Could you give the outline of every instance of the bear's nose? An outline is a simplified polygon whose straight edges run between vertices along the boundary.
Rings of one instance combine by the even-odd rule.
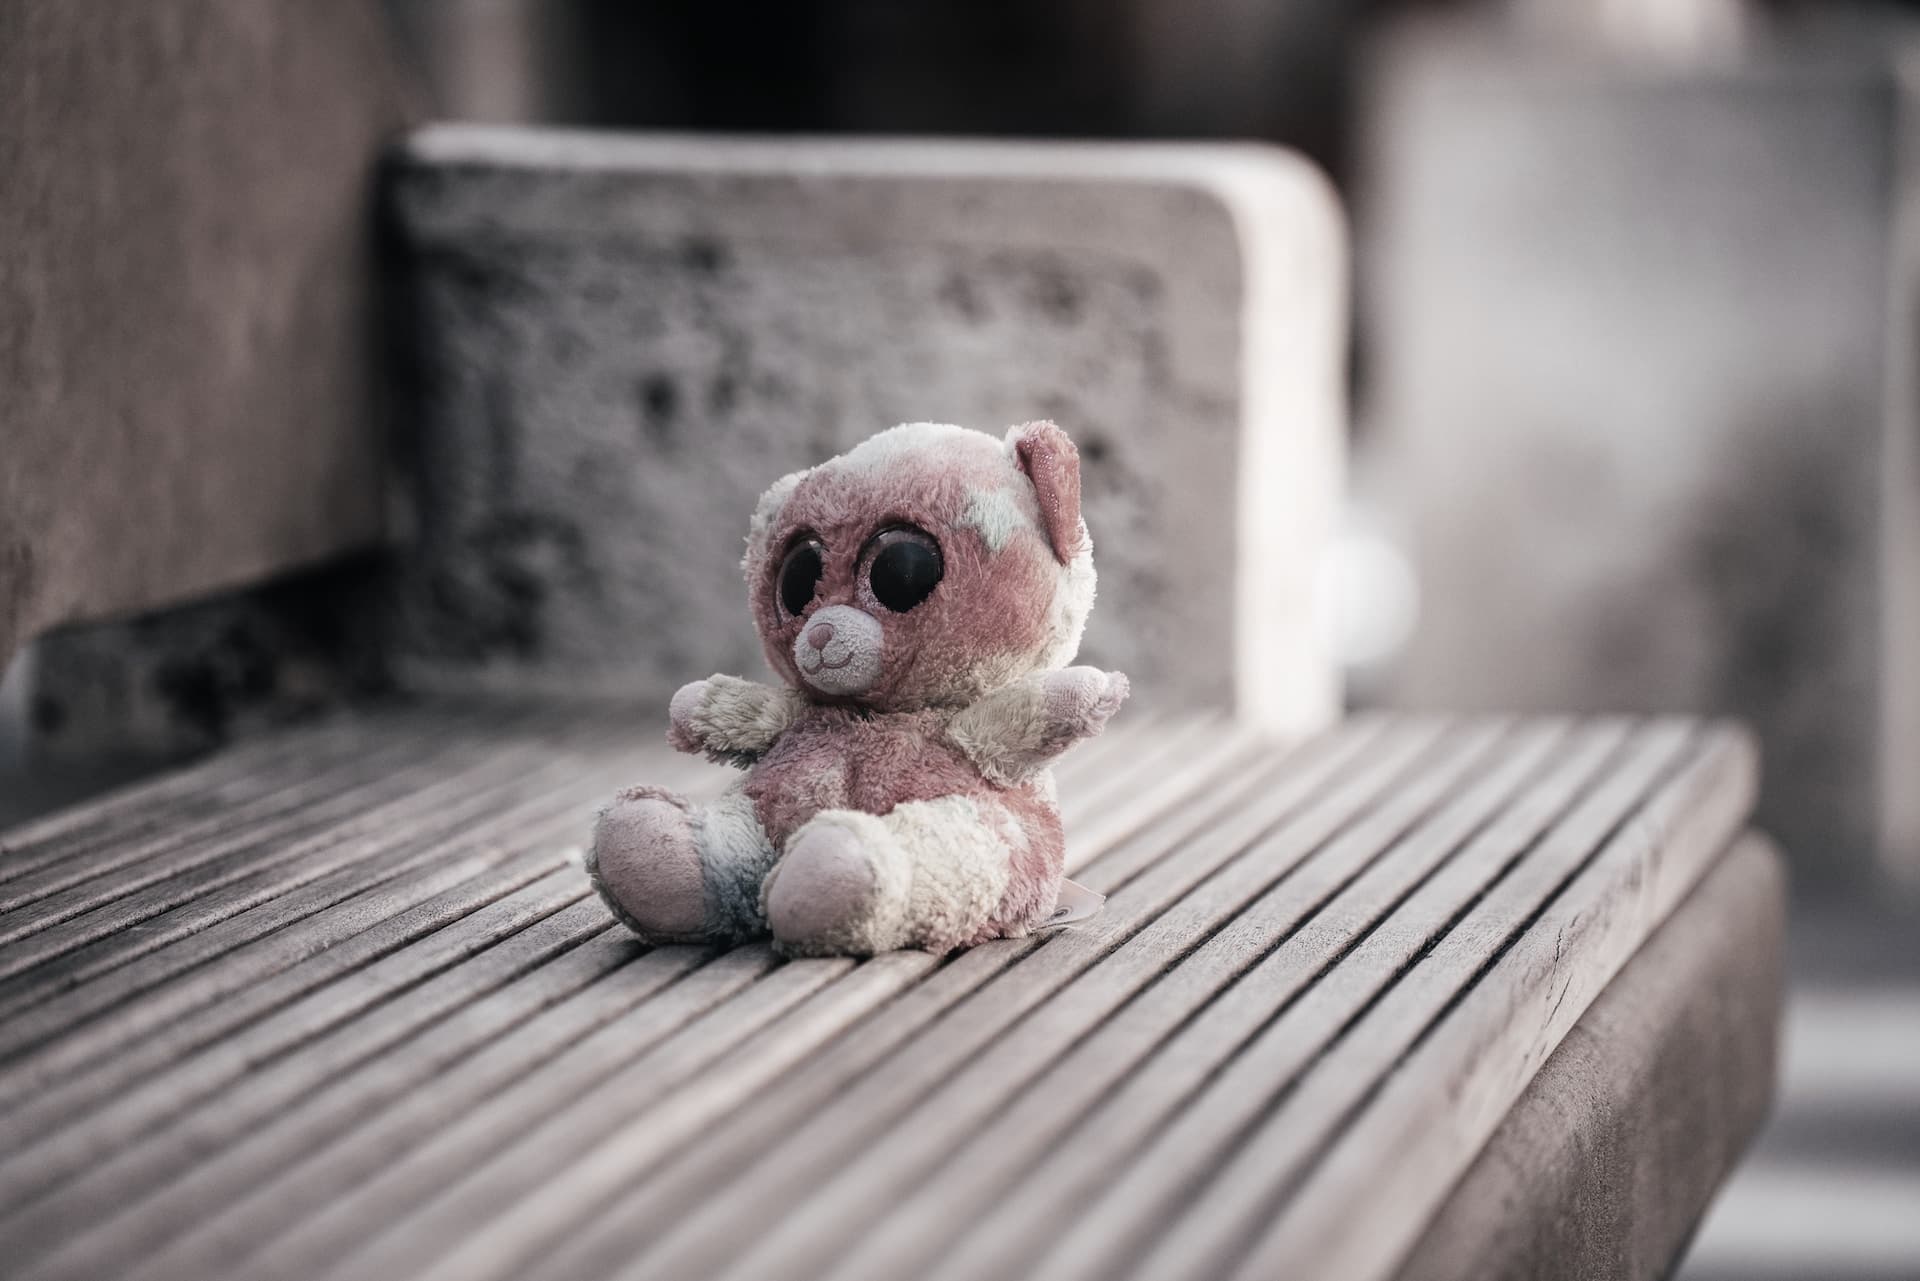
[[[831,623],[820,622],[811,626],[806,633],[809,644],[815,649],[824,650],[836,633]]]

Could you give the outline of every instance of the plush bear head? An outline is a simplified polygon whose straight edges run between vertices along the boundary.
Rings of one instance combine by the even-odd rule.
[[[1064,432],[1048,421],[1013,428],[1004,440],[956,426],[911,423],[884,431],[829,462],[782,478],[763,495],[752,520],[744,566],[753,613],[769,663],[787,682],[816,700],[890,711],[964,705],[1033,671],[1065,666],[1074,656],[1095,594],[1091,541],[1081,517],[1077,450]]]

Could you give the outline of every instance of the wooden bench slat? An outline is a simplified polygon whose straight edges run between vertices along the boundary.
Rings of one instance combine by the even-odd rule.
[[[136,820],[132,814],[69,834],[69,839],[34,848],[31,854],[0,856],[0,866],[14,874],[0,876],[0,912],[14,913],[57,892],[114,875],[114,887],[124,893],[139,886],[131,877],[166,865],[167,858],[184,851],[203,861],[250,839],[277,839],[309,816],[314,800],[339,793],[342,783],[366,785],[377,781],[381,774],[369,772],[364,742],[357,753],[340,746],[331,760],[323,750],[299,769],[231,782],[201,800],[206,810],[188,800],[157,800]],[[383,736],[375,751],[388,761],[403,761],[432,741],[424,731],[417,740],[401,735]]]
[[[24,877],[7,887],[18,894],[0,925],[0,947],[90,913],[97,913],[94,931],[68,930],[85,942],[168,909],[204,897],[207,892],[280,863],[291,863],[324,848],[352,848],[360,835],[420,813],[437,818],[442,800],[485,794],[484,785],[512,780],[531,763],[531,753],[519,756],[466,743],[435,752],[431,738],[387,744],[337,770],[272,794],[281,808],[256,825],[237,813],[216,830],[203,825],[193,837],[145,852],[137,844],[71,857],[60,873],[86,866],[89,874],[65,887],[56,884],[60,876]]]
[[[311,725],[263,733],[202,760],[34,819],[0,834],[0,886],[24,874],[62,863],[81,850],[89,850],[87,866],[103,857],[103,846],[131,844],[137,837],[181,831],[188,820],[212,817],[215,827],[231,814],[233,805],[272,794],[275,789],[299,783],[332,766],[362,758],[369,745],[369,731],[362,717],[340,714]],[[474,714],[432,708],[383,712],[379,741],[402,738],[410,725],[447,734],[452,728],[476,724]],[[489,718],[497,731],[504,716],[498,712]]]
[[[893,1187],[911,1187],[924,1177],[944,1184],[946,1160],[981,1126],[990,1124],[1086,1036],[1095,1035],[1141,1003],[1175,990],[1160,980],[1170,971],[1186,971],[1227,925],[1236,941],[1250,934],[1254,955],[1290,927],[1287,922],[1260,921],[1260,904],[1283,896],[1296,923],[1408,833],[1423,833],[1448,803],[1471,810],[1496,804],[1513,784],[1504,764],[1490,775],[1494,786],[1472,788],[1457,799],[1454,792],[1503,740],[1500,726],[1487,725],[1447,738],[1420,762],[1422,769],[1400,783],[1357,821],[1300,855],[1276,858],[1256,847],[1189,893],[1056,999],[1045,1022],[1030,1020],[1001,1039],[992,1058],[967,1064],[922,1106],[918,1121],[880,1137],[750,1252],[729,1264],[725,1275],[745,1275],[780,1257],[795,1275],[811,1275],[839,1265],[886,1275],[901,1261],[887,1253],[914,1244],[900,1237],[864,1238],[844,1260],[833,1259],[801,1217],[819,1210],[833,1219]],[[1188,994],[1203,1004],[1219,989],[1202,984]],[[1514,757],[1525,771],[1533,761],[1524,751]]]
[[[1300,922],[1284,883],[1247,915],[1258,920],[1281,912],[1279,941],[1236,971],[1234,982],[1179,1030],[1181,1039],[1205,1050],[1190,1049],[1172,1038],[1152,1047],[1155,1056],[1142,1067],[1137,1056],[1118,1056],[1129,1074],[1071,1119],[1075,1142],[1054,1144],[986,1189],[986,1173],[974,1180],[998,1199],[991,1210],[1006,1227],[991,1240],[955,1239],[928,1275],[948,1277],[999,1267],[1031,1266],[1062,1233],[1076,1211],[1136,1160],[1136,1154],[1230,1056],[1323,976],[1329,963],[1345,964],[1362,939],[1389,930],[1407,904],[1444,878],[1457,877],[1475,885],[1493,872],[1487,861],[1519,847],[1591,784],[1610,751],[1626,733],[1624,725],[1581,728],[1563,742],[1546,730],[1545,768],[1527,775],[1526,789],[1494,819],[1453,844],[1436,844],[1424,828],[1367,870],[1314,917]],[[1011,1116],[971,1145],[978,1153],[971,1164],[994,1169],[1000,1147],[1015,1140]],[[1106,1046],[1089,1044],[1079,1064],[1063,1064],[1058,1089],[1069,1089],[1069,1078],[1094,1072]],[[967,1177],[967,1162],[941,1182]]]
[[[351,1071],[361,1056],[407,1034],[494,985],[498,960],[519,961],[502,947],[508,939],[549,952],[579,940],[580,922],[564,921],[574,937],[551,941],[541,927],[581,898],[577,876],[563,866],[432,935],[425,944],[387,957],[343,982],[328,987],[196,1057],[191,1087],[171,1076],[153,1078],[0,1169],[0,1200],[69,1237],[178,1172],[178,1147],[141,1142],[149,1130],[175,1116],[195,1147],[231,1142],[340,1072]],[[380,1018],[354,1018],[378,1005]]]
[[[571,868],[560,866],[514,897],[540,892],[542,902],[557,915],[524,928],[459,968],[451,968],[383,1003],[378,1025],[344,1022],[337,1035],[303,1044],[287,1068],[270,1074],[252,1073],[233,1091],[222,1092],[215,1118],[218,1127],[201,1124],[197,1127],[201,1141],[214,1143],[213,1128],[231,1137],[253,1132],[274,1120],[281,1107],[378,1052],[360,1043],[377,1034],[386,1043],[396,1043],[440,1016],[461,1012],[522,972],[537,968],[544,959],[579,944],[606,927],[606,913],[587,898],[584,882]],[[290,1019],[295,1029],[326,1021],[297,1007],[263,1026],[251,1029],[220,1047],[222,1053],[250,1059],[284,1051],[277,1049],[252,1050],[253,1041],[278,1047],[279,1024]],[[94,1176],[98,1206],[121,1204],[142,1189],[125,1179],[109,1183]],[[486,914],[483,910],[433,935],[433,941],[446,947],[449,933],[458,928],[461,946]],[[178,1107],[180,1091],[169,1079],[154,1081],[150,1092]],[[352,983],[364,986],[376,968],[398,959],[391,956],[352,975]],[[559,938],[544,938],[547,925],[559,926]],[[409,952],[415,966],[437,963]],[[195,1075],[206,1077],[207,1063],[196,1061]],[[164,1167],[150,1171],[154,1183],[168,1172]],[[323,990],[337,999],[341,984]],[[80,1207],[82,1222],[89,1216],[89,1206]],[[539,919],[537,907],[528,919]]]
[[[288,838],[313,818],[313,804],[349,793],[343,782],[366,789],[380,783],[385,770],[370,770],[365,752],[332,762],[316,761],[309,772],[243,793],[236,786],[210,817],[197,821],[173,809],[158,810],[153,833],[143,824],[129,834],[110,832],[91,838],[95,845],[58,853],[38,869],[0,883],[0,909],[13,924],[24,906],[45,903],[52,895],[87,885],[99,896],[92,905],[127,895],[187,865],[202,864],[224,853]],[[428,738],[414,740],[383,737],[376,749],[377,765],[414,760]]]
[[[456,768],[439,778],[445,763],[437,760],[384,781],[378,800],[340,807],[334,820],[286,843],[246,848],[202,866],[191,866],[162,881],[122,897],[109,896],[97,906],[8,945],[0,957],[0,1015],[17,1008],[11,978],[94,943],[112,938],[120,946],[95,948],[60,969],[67,984],[316,880],[329,872],[368,865],[400,841],[449,835],[493,819],[507,799],[531,808],[552,808],[566,792],[568,771],[578,760],[549,743],[531,741],[492,752],[476,742],[454,757]],[[57,989],[43,969],[29,984],[42,996]]]
[[[745,1244],[735,1231],[710,1231],[722,1214],[712,1195],[725,1186],[728,1204],[753,1206],[771,1222],[779,1208],[795,1203],[838,1159],[863,1149],[951,1073],[984,1052],[998,1054],[1001,1036],[1083,974],[1109,958],[1116,941],[1128,938],[1261,838],[1275,863],[1297,857],[1373,803],[1417,756],[1442,737],[1442,727],[1432,724],[1393,732],[1379,753],[1361,760],[1361,749],[1374,738],[1367,726],[1326,745],[1315,760],[1276,772],[1273,782],[1197,816],[1174,814],[1166,828],[1089,865],[1088,883],[1112,894],[1102,917],[1047,944],[1041,964],[1012,965],[997,954],[1031,946],[998,944],[969,953],[942,972],[993,970],[987,981],[967,985],[950,1008],[924,1023],[922,1009],[888,1007],[811,1074],[824,1075],[831,1094],[824,1101],[790,1077],[766,1101],[700,1130],[699,1147],[662,1164],[663,1150],[648,1140],[659,1118],[635,1115],[610,1135],[568,1135],[569,1141],[600,1141],[597,1161],[571,1160],[533,1193],[507,1200],[504,1174],[496,1194],[463,1216],[420,1227],[415,1241],[452,1240],[446,1233],[473,1234],[445,1264],[452,1273],[504,1248],[510,1267],[557,1243],[588,1204],[645,1177],[611,1212],[648,1244],[649,1263],[665,1275],[698,1275],[708,1270],[712,1252]],[[874,1040],[886,1042],[887,1054],[851,1072],[843,1061]],[[889,1034],[892,1021],[911,1024],[905,1034]],[[635,1110],[653,1100],[634,1098]]]
[[[1654,1278],[1683,1270],[1689,1238],[1770,1111],[1783,1010],[1787,879],[1780,853],[1767,838],[1748,831],[1709,871],[1598,997],[1535,1076],[1406,1255],[1395,1281],[1538,1281],[1542,1278]]]
[[[622,1118],[662,1099],[649,1074],[630,1064],[607,1063],[592,1077],[545,1071],[543,1077],[463,1117],[443,1138],[385,1173],[380,1180],[349,1193],[350,1210],[332,1218],[321,1232],[298,1232],[271,1247],[275,1258],[303,1258],[317,1267],[360,1243],[365,1234],[351,1230],[362,1206],[438,1200],[427,1214],[409,1217],[395,1252],[404,1252],[406,1240],[435,1246],[437,1216],[484,1220],[494,1212],[491,1198],[520,1199],[528,1169],[547,1171],[577,1156],[603,1136],[613,1118]],[[839,983],[819,1001],[840,1011],[839,1023],[859,1016],[938,964],[931,958],[912,953],[876,960],[843,977],[843,983],[867,998],[848,1003]],[[735,1077],[743,1064],[763,1073],[783,1052],[761,1043],[718,1067],[720,1079]],[[1136,820],[1148,809],[1178,802],[1181,793],[1140,788],[1137,779],[1129,801]],[[653,1118],[662,1136],[697,1113],[684,1093],[675,1097],[671,1116]],[[352,1264],[381,1271],[412,1266],[395,1257]],[[1212,757],[1215,770],[1229,767],[1235,754],[1229,749]],[[465,1201],[449,1198],[464,1176],[470,1177]],[[806,1023],[804,1018],[780,1025],[779,1035]],[[574,1100],[594,1088],[607,1092]],[[701,1083],[716,1079],[711,1071]]]
[[[574,808],[516,824],[500,812],[422,841],[376,841],[374,854],[327,877],[151,949],[139,935],[117,935],[73,954],[89,971],[9,1023],[0,1039],[10,1060],[0,1070],[0,1106],[53,1084],[43,1103],[90,1088],[92,1101],[116,1093],[156,1063],[152,1050],[174,1055],[323,982],[337,978],[409,937],[422,937],[566,862],[566,849],[583,835],[583,818],[625,772],[618,764],[605,763],[555,791],[572,797]],[[123,965],[122,944],[145,951],[138,966]],[[129,1047],[128,1038],[157,1032],[159,1041]],[[40,1045],[73,1022],[79,1034]],[[79,1072],[88,1067],[111,1076],[105,1085]],[[150,985],[160,989],[148,999],[124,1004]],[[571,757],[561,766],[581,773],[582,758]],[[186,1015],[197,1012],[214,1026],[199,1027]],[[278,981],[291,966],[293,984]]]
[[[1300,1088],[1300,1073],[1315,1068],[1336,1048],[1348,1024],[1375,1001],[1386,984],[1423,986],[1434,971],[1431,954],[1420,956],[1422,946],[1445,947],[1453,895],[1438,891],[1439,902],[1403,905],[1412,929],[1375,932],[1344,960],[1338,982],[1314,985],[1251,1030],[1257,1032],[1145,1147],[1131,1155],[1126,1173],[1082,1212],[1042,1257],[1045,1266],[1073,1276],[1091,1276],[1150,1243],[1153,1263],[1185,1275],[1204,1268],[1224,1269],[1234,1262],[1218,1242],[1262,1212],[1269,1213],[1300,1150],[1250,1143],[1261,1125],[1339,1124],[1340,1111],[1327,1118],[1307,1117],[1312,1101]],[[1629,769],[1613,773],[1541,842],[1582,858],[1657,780],[1680,745],[1650,752],[1643,741],[1629,757]],[[1348,1066],[1342,1080],[1362,1091],[1419,1030],[1420,1024],[1397,1023],[1391,1028],[1397,1042],[1382,1051],[1383,1062]],[[1498,866],[1462,864],[1468,895],[1480,892]],[[1223,1169],[1242,1170],[1261,1162],[1255,1187],[1224,1181]],[[1196,1251],[1196,1259],[1175,1258],[1170,1243],[1177,1240]],[[1187,1210],[1176,1225],[1168,1222],[1176,1205]],[[1246,991],[1257,992],[1261,975],[1255,973]],[[1164,1173],[1164,1180],[1142,1177],[1146,1169]],[[1399,974],[1413,956],[1422,963]],[[1436,944],[1426,939],[1443,929]]]
[[[384,915],[395,916],[506,859],[514,843],[537,839],[569,845],[583,835],[590,807],[630,776],[625,764],[605,767],[576,789],[591,797],[578,810],[535,831],[501,826],[488,831],[490,845],[461,855],[439,848],[433,860],[410,858],[400,867],[427,862],[409,875],[375,883],[361,869],[346,869],[334,894],[303,906],[309,910],[291,917],[285,908],[313,895],[325,881],[277,899],[169,945],[166,964],[116,969],[12,1021],[0,1043],[11,1054],[58,1029],[63,1019],[83,1018],[174,972],[195,969],[191,982],[169,987],[155,998],[114,1012],[138,1025],[151,1027],[159,1014],[171,1022],[190,1009],[249,984],[240,1004],[255,1004],[275,989],[261,980],[371,927]],[[691,784],[698,778],[717,784],[720,773],[673,757],[641,766],[666,783]],[[96,1020],[77,1037],[55,1048],[64,1051],[76,1044],[90,1057],[124,1051],[124,1045],[101,1043],[102,1024]],[[0,1102],[20,1072],[16,1062],[0,1070]],[[337,973],[316,959],[306,968],[319,971],[315,983]],[[216,1011],[226,1027],[236,1026],[231,1003]],[[322,915],[316,909],[345,893],[348,902]],[[418,929],[438,929],[445,920],[429,914]],[[83,1065],[72,1061],[51,1066],[51,1075]],[[559,865],[553,848],[537,870]],[[533,873],[523,869],[507,889]],[[52,1029],[33,1026],[39,1021],[51,1021]]]
[[[1361,720],[1286,752],[1218,721],[1142,718],[1068,757],[1061,772],[1075,876],[1110,896],[1105,912],[1071,930],[960,953],[780,963],[767,948],[647,950],[610,921],[570,862],[604,796],[638,778],[708,792],[727,778],[609,715],[446,716],[425,709],[320,726],[56,820],[0,847],[0,1090],[0,1247],[17,1277],[369,1276],[846,1275],[1386,1275],[1572,1022],[1736,833],[1753,799],[1751,750],[1737,734],[1678,723]],[[1352,1205],[1371,1204],[1366,1233],[1352,1231]]]
[[[1151,1074],[1137,1070],[1175,1036],[1190,1033],[1198,1046],[1225,1047],[1244,1042],[1255,1024],[1312,982],[1439,863],[1453,859],[1486,838],[1488,815],[1504,805],[1495,826],[1520,809],[1582,785],[1597,765],[1579,735],[1569,744],[1567,726],[1548,723],[1526,729],[1508,744],[1500,763],[1426,823],[1394,842],[1310,916],[1302,914],[1312,896],[1303,876],[1282,881],[1123,1011],[1050,1067],[1026,1092],[974,1133],[957,1137],[935,1176],[917,1184],[849,1260],[848,1267],[925,1276],[985,1275],[981,1269],[1019,1271],[1037,1258],[1077,1205],[1126,1162],[1160,1117],[1214,1065],[1206,1054],[1188,1051]],[[991,1211],[1000,1229],[988,1238],[965,1232],[964,1224]],[[1531,789],[1516,801],[1515,788]]]
[[[630,775],[623,767],[575,762],[553,767],[561,777],[550,786],[550,799],[536,796],[530,804],[519,792],[479,793],[469,799],[454,825],[379,831],[363,854],[328,873],[238,911],[220,911],[226,899],[207,896],[179,909],[196,917],[197,929],[171,930],[159,941],[142,933],[111,936],[72,951],[22,981],[0,981],[0,1006],[13,986],[30,988],[44,975],[57,974],[65,985],[43,994],[31,1013],[45,1013],[56,1022],[77,1022],[187,970],[198,969],[258,942],[267,952],[249,951],[245,964],[256,967],[277,948],[294,964],[310,952],[311,931],[331,940],[367,926],[381,914],[393,915],[538,843],[554,852],[579,845],[594,806]],[[0,1031],[0,1047],[14,1048],[14,1040]],[[248,969],[256,979],[275,969]],[[505,801],[515,802],[504,811],[495,808]]]
[[[239,1064],[281,1052],[273,1048],[284,1039],[278,1028],[287,1024],[297,1035],[313,1020],[296,1008],[258,1027],[248,1028],[219,1047],[215,1055],[202,1054],[189,1065],[201,1092],[210,1088],[208,1077],[216,1084],[223,1077],[207,1060],[224,1056]],[[139,1190],[139,1178],[126,1175],[127,1168],[142,1169],[136,1159],[117,1153],[108,1168],[94,1171],[79,1192],[68,1191],[67,1199],[78,1203],[74,1210],[83,1222],[93,1210],[117,1204]],[[320,1057],[316,1065],[311,1044],[301,1047],[300,1056],[294,1060],[300,1078],[291,1088],[279,1076],[248,1076],[239,1087],[260,1095],[263,1081],[272,1084],[274,1098],[283,1099],[314,1083],[311,1078],[325,1079],[331,1069],[341,1067],[342,1052],[336,1048],[331,1058]],[[270,1107],[260,1106],[250,1111],[241,1099],[228,1092],[221,1095],[216,1115],[221,1123],[213,1128],[230,1134],[250,1130],[255,1122],[271,1120]],[[146,1081],[141,1089],[147,1100],[177,1108],[191,1104],[193,1096],[185,1084],[164,1076]],[[89,1098],[73,1099],[71,1091],[57,1092],[69,1095],[62,1100],[68,1112],[84,1102],[106,1103],[110,1114],[125,1115],[130,1108],[127,1098],[108,1091],[103,1101],[103,1087],[109,1091],[121,1082],[90,1080]],[[529,932],[486,954],[486,960],[511,969],[527,968],[527,962],[512,955],[517,948],[529,945]],[[396,1018],[396,1002],[390,1002],[381,1008],[381,1031],[388,1040],[397,1040],[407,1027],[405,1020]],[[484,963],[446,972],[440,978],[471,987],[489,967]],[[571,871],[554,872],[566,886],[570,902],[585,895],[584,881]],[[579,928],[580,936],[599,932],[607,925],[604,911],[593,909],[579,913],[594,923],[591,929]],[[37,1178],[46,1179],[51,1168],[45,1152],[38,1148],[31,1154],[22,1154],[32,1159]],[[564,836],[575,839],[584,834],[586,815],[574,815]],[[144,1174],[151,1183],[170,1173],[164,1164],[144,1166]],[[1084,764],[1076,760],[1073,773],[1099,763],[1102,753],[1087,753]],[[604,779],[592,784],[597,801],[616,784]],[[209,1134],[207,1125],[199,1125],[197,1139],[204,1144],[219,1141],[217,1134]],[[397,1004],[421,1004],[422,992],[417,989],[403,996]],[[338,982],[363,982],[367,971],[348,971]],[[703,770],[710,787],[726,777],[721,771]],[[653,776],[672,769],[671,761],[655,761]],[[1148,764],[1154,763],[1156,752],[1138,753],[1138,759]],[[47,1128],[46,1116],[34,1117],[36,1132]],[[1124,787],[1128,770],[1111,771]],[[366,1025],[347,1024],[343,1030],[350,1035]],[[88,1128],[97,1132],[103,1125],[97,1117]],[[1235,740],[1225,735],[1221,746],[1230,747]],[[443,1007],[452,1008],[457,1002],[442,1002]],[[51,1163],[53,1171],[60,1169],[58,1160]],[[556,865],[550,858],[545,867]],[[1117,737],[1124,743],[1127,735]],[[1070,810],[1076,807],[1070,799]]]
[[[1755,747],[1744,731],[1716,729],[1692,735],[1684,768],[1668,776],[1648,804],[1616,823],[1597,852],[1573,864],[1542,900],[1533,895],[1535,877],[1545,883],[1547,859],[1528,858],[1476,908],[1495,929],[1513,923],[1489,968],[1483,952],[1473,972],[1475,916],[1470,915],[1438,945],[1424,970],[1436,987],[1452,961],[1466,988],[1439,1026],[1397,1055],[1380,1091],[1351,1122],[1281,1214],[1267,1222],[1239,1275],[1265,1275],[1279,1258],[1302,1260],[1330,1275],[1371,1273],[1388,1267],[1426,1223],[1411,1212],[1417,1189],[1456,1179],[1581,1013],[1638,947],[1737,837],[1756,797],[1758,771]],[[1409,1011],[1383,1001],[1339,1048],[1344,1059],[1362,1061],[1411,1022]],[[1362,1190],[1408,1212],[1379,1220],[1368,1234],[1334,1235],[1325,1217]],[[1335,1082],[1357,1065],[1330,1056],[1296,1101],[1302,1118],[1318,1094],[1311,1085]],[[1430,1123],[1437,1099],[1446,1099],[1447,1126]],[[1681,726],[1661,726],[1658,730],[1680,736]]]

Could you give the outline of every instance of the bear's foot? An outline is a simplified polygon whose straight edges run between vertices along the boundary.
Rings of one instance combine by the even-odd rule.
[[[585,867],[592,884],[617,918],[650,944],[697,941],[705,937],[707,911],[701,853],[697,845],[691,808],[680,797],[662,789],[640,787],[624,792],[600,814]]]
[[[912,863],[884,822],[871,815],[849,811],[833,811],[816,816],[789,839],[784,856],[766,879],[762,900],[769,927],[779,951],[792,956],[869,955],[910,945],[909,896],[913,879]]]

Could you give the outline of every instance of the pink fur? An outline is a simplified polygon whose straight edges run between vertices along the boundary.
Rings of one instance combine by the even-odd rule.
[[[970,431],[940,450],[909,458],[878,475],[837,466],[838,459],[807,472],[783,507],[762,546],[750,547],[745,567],[752,608],[769,664],[791,685],[802,685],[791,652],[805,621],[785,614],[778,604],[777,578],[786,549],[801,535],[816,535],[826,547],[826,570],[814,607],[841,604],[864,608],[886,624],[885,676],[859,702],[879,711],[907,710],[926,705],[964,705],[988,690],[976,670],[985,660],[1031,654],[1040,644],[1060,570],[1039,528],[1021,532],[995,554],[979,532],[960,520],[974,491],[1015,485],[1025,478],[1000,442]],[[860,554],[868,537],[888,524],[911,524],[939,538],[946,575],[932,597],[906,615],[891,614],[874,601],[861,574]],[[1073,520],[1079,521],[1075,482]]]
[[[792,714],[762,721],[738,703],[744,682],[698,681],[675,697],[670,740],[677,747],[743,763],[744,792],[760,831],[740,837],[737,815],[701,827],[709,894],[775,859],[802,830],[819,834],[805,884],[791,877],[782,887],[775,942],[790,951],[859,950],[902,943],[940,950],[1027,931],[1055,906],[1064,866],[1064,832],[1044,768],[1073,741],[1097,732],[1125,696],[1125,678],[1052,670],[1069,661],[1093,594],[1090,541],[1080,515],[1078,459],[1071,441],[1051,422],[1015,427],[1005,440],[949,426],[905,426],[775,486],[761,502],[742,567],[768,663],[787,685],[807,696]],[[880,670],[859,693],[828,696],[809,686],[795,662],[795,641],[823,607],[843,606],[863,612],[879,627]],[[938,545],[942,574],[932,592],[903,612],[886,608],[870,581],[874,537],[890,527],[914,526]],[[821,574],[812,600],[796,616],[782,604],[780,575],[789,551],[803,542],[820,548]],[[860,848],[883,847],[891,869],[947,849],[957,862],[864,876],[856,865]],[[618,886],[651,883],[628,871],[596,880],[626,921],[645,914],[617,900]],[[833,815],[864,814],[886,820],[900,805],[960,798],[949,807],[900,812],[908,827]],[[905,893],[930,914],[925,923],[907,920],[902,939],[872,943],[909,913]],[[709,935],[739,928],[722,904],[709,903]],[[1031,771],[982,773],[981,760],[1031,762]],[[933,821],[911,849],[889,833]],[[723,720],[731,728],[726,742],[702,741]],[[947,729],[960,711],[968,710],[967,733]],[[872,908],[863,901],[893,892],[895,901]],[[627,845],[646,850],[664,844],[629,837]],[[834,897],[863,897],[835,914]],[[925,895],[947,892],[960,897],[930,905]],[[764,722],[764,741],[741,742]],[[979,738],[998,734],[990,754]],[[939,815],[937,820],[906,820],[907,814]]]
[[[1010,849],[1011,879],[992,915],[969,944],[1003,936],[1023,934],[1033,924],[1051,913],[1056,903],[1065,865],[1064,833],[1058,809],[1040,794],[1034,783],[1000,792],[999,800],[1025,837],[1025,843]]]
[[[1086,536],[1080,513],[1080,484],[1077,449],[1063,431],[1051,422],[1039,421],[1014,429],[1011,437],[1020,465],[1031,479],[1040,501],[1043,523],[1058,560],[1064,564],[1078,553]]]

